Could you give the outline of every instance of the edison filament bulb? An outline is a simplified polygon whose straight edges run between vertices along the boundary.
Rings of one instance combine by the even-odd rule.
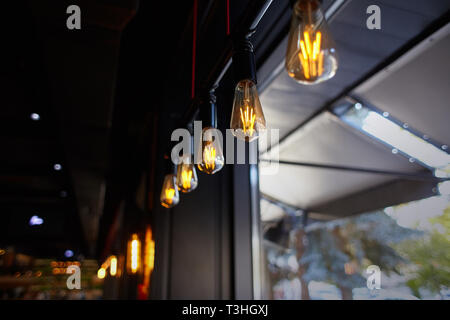
[[[232,130],[233,135],[242,140],[249,142],[259,137],[261,131],[266,129],[266,125],[265,118],[262,109],[256,87],[253,81],[246,79],[248,80],[242,80],[236,85],[230,126]]]
[[[303,84],[316,84],[328,80],[334,76],[338,67],[338,62],[335,44],[330,34],[326,20],[322,11],[318,0],[298,0],[293,7],[293,11],[286,55],[285,66],[290,77]]]
[[[182,158],[180,164],[178,165],[176,181],[177,186],[180,191],[184,193],[188,193],[196,188],[198,184],[198,180],[196,170],[192,160],[192,155],[187,155]]]
[[[199,170],[208,174],[213,174],[221,170],[224,165],[224,158],[222,150],[221,144],[216,133],[217,129],[211,127],[207,127],[202,130],[202,138],[200,152],[201,162],[197,165]]]
[[[170,208],[178,204],[179,200],[179,194],[178,189],[176,185],[176,179],[175,175],[171,173],[166,175],[164,181],[161,193],[160,198],[161,205],[167,208]]]

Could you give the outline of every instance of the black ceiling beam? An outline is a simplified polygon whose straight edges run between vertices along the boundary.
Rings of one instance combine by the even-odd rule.
[[[302,162],[278,160],[260,159],[261,162],[278,163],[284,165],[302,166],[315,168],[322,169],[327,169],[345,171],[353,172],[370,174],[387,175],[394,176],[405,179],[410,180],[417,180],[424,181],[433,182],[437,183],[450,180],[450,178],[438,178],[429,173],[411,173],[377,169],[356,167],[322,164],[306,162]]]

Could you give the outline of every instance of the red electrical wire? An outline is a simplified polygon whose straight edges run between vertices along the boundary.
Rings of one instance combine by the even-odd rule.
[[[194,98],[195,94],[195,77],[196,57],[196,50],[197,30],[197,16],[198,0],[194,0],[193,15],[193,35],[192,56],[192,82],[191,93],[191,97]]]

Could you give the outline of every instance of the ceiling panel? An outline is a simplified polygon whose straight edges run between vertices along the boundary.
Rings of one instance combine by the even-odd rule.
[[[291,136],[280,147],[280,159],[285,160],[338,165],[407,172],[419,172],[423,170],[421,166],[410,162],[401,156],[392,154],[389,148],[373,140],[349,127],[330,113],[326,112],[317,117]],[[305,209],[318,206],[324,203],[394,180],[392,176],[347,172],[342,171],[285,165],[280,165],[278,173],[274,175],[265,175],[263,163],[261,169],[260,186],[261,192],[293,206]]]
[[[383,111],[387,111],[395,118],[408,124],[412,128],[417,130],[442,144],[450,145],[450,129],[448,116],[450,96],[450,64],[447,60],[450,56],[450,24],[439,33],[440,41],[433,36],[427,42],[431,44],[423,50],[421,45],[418,49],[423,52],[415,55],[399,68],[390,67],[391,71],[384,72],[373,80],[357,89],[356,93],[364,99]]]

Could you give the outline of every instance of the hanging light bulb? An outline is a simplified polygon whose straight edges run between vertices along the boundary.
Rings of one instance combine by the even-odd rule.
[[[117,257],[113,255],[109,258],[110,262],[110,275],[112,276],[116,276],[117,272]]]
[[[104,279],[106,275],[106,271],[103,267],[101,268],[97,271],[97,277],[100,279]]]
[[[198,148],[198,159],[201,159],[197,165],[199,170],[208,174],[213,174],[221,170],[224,165],[224,158],[222,150],[222,143],[219,138],[220,134],[217,129],[217,116],[215,104],[216,100],[212,90],[209,94],[209,101],[206,103],[202,103],[200,110],[202,121],[207,124],[202,131],[200,144],[200,148]]]
[[[192,155],[184,155],[178,167],[177,172],[176,182],[178,189],[184,193],[190,192],[196,188],[198,184],[198,180],[197,175],[192,159]]]
[[[233,135],[242,140],[249,142],[259,137],[260,132],[266,128],[266,124],[256,87],[256,69],[253,48],[252,44],[248,39],[244,38],[244,40],[241,39],[235,43],[235,51],[233,55],[233,60],[235,79],[238,83],[236,85],[231,118],[230,125]]]
[[[134,274],[138,273],[141,267],[141,242],[138,236],[135,232],[134,234],[132,234],[131,238],[128,242],[128,254],[127,265],[128,273],[130,274]]]
[[[193,161],[193,145],[194,147],[193,134],[191,137],[188,154],[184,154],[181,159],[180,163],[178,165],[176,181],[178,188],[181,192],[186,193],[190,192],[196,188],[198,184],[198,180],[197,175]],[[192,126],[188,127],[192,130]]]
[[[198,165],[199,170],[208,174],[213,174],[219,171],[223,168],[224,164],[224,158],[222,150],[220,141],[218,141],[216,133],[217,129],[212,127],[207,127],[202,130],[202,138],[200,152],[202,161]]]
[[[230,128],[232,129],[233,135],[242,140],[247,141],[251,141],[258,138],[260,131],[265,130],[265,121],[255,84],[250,80],[242,80],[236,85]]]
[[[165,177],[163,184],[161,193],[160,198],[161,205],[167,208],[170,208],[178,204],[179,200],[179,194],[178,189],[176,185],[176,177],[174,173],[173,174],[174,169],[172,167],[172,173],[167,174]]]
[[[150,285],[151,275],[154,268],[155,258],[155,242],[152,238],[152,231],[150,226],[147,226],[145,234],[145,247],[144,251],[143,274],[143,278],[142,291],[143,295],[147,298],[149,294],[150,290]]]
[[[316,84],[328,80],[334,76],[338,67],[337,55],[334,42],[330,34],[326,20],[320,6],[319,0],[297,0],[293,7],[293,11],[286,55],[285,66],[290,77],[303,84]]]

